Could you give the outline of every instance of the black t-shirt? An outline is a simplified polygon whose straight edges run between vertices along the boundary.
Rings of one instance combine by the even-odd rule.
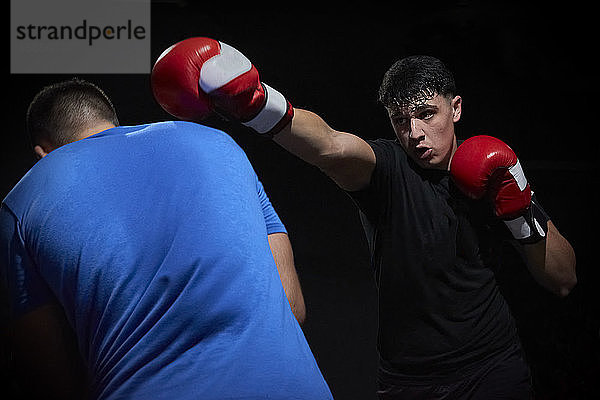
[[[371,251],[374,270],[379,293],[379,323],[378,346],[381,368],[400,378],[414,379],[452,376],[492,356],[518,344],[518,335],[509,308],[496,283],[494,268],[507,231],[503,224],[491,215],[489,205],[484,201],[472,201],[463,196],[453,184],[447,171],[422,169],[409,159],[397,141],[379,139],[368,142],[374,150],[377,162],[369,188],[362,191],[349,193],[359,207]]]

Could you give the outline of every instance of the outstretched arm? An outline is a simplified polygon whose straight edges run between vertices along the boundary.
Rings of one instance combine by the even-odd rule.
[[[274,135],[274,140],[284,148],[309,163],[318,167],[345,190],[360,190],[368,184],[375,165],[375,156],[369,145],[357,136],[332,129],[316,114],[293,107],[283,94],[260,81],[258,71],[248,58],[230,45],[208,38],[189,38],[170,47],[157,59],[152,72],[152,86],[154,95],[160,105],[169,113],[182,119],[199,121],[215,112],[239,122],[261,134]]]
[[[363,189],[369,184],[375,165],[375,155],[371,147],[361,138],[352,134],[334,130],[320,117],[312,112],[295,108],[293,120],[274,136],[274,141],[291,153],[302,159],[308,163],[318,167],[344,190],[353,191]]]

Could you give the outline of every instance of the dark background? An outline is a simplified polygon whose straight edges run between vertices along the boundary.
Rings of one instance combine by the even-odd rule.
[[[562,300],[542,290],[523,269],[505,269],[498,278],[517,320],[533,376],[538,399],[583,399],[599,397],[600,359],[600,296],[596,289],[599,274],[594,251],[598,226],[598,128],[597,71],[594,11],[570,3],[568,8],[541,8],[520,5],[486,6],[471,1],[449,2],[442,8],[432,3],[408,8],[400,3],[327,6],[309,3],[277,4],[278,9],[233,12],[233,8],[218,11],[184,1],[153,1],[151,30],[152,62],[169,45],[191,36],[210,36],[238,48],[257,66],[264,82],[284,93],[294,106],[315,111],[336,129],[352,132],[364,138],[394,137],[384,109],[376,102],[376,93],[383,74],[396,59],[411,54],[430,54],[442,59],[453,70],[463,102],[463,116],[456,129],[460,139],[481,133],[499,137],[511,145],[521,160],[531,184],[556,225],[573,246],[577,255],[578,284],[568,297]],[[287,228],[294,247],[296,263],[309,314],[303,330],[336,399],[375,399],[377,309],[376,292],[368,260],[367,248],[356,210],[348,197],[316,169],[239,125],[215,119],[206,123],[227,131],[246,151]],[[11,75],[5,72],[9,81],[2,152],[1,198],[35,162],[24,131],[24,117],[29,102],[43,85],[73,77],[69,75]],[[78,75],[101,86],[113,100],[123,125],[171,119],[153,100],[148,75]]]

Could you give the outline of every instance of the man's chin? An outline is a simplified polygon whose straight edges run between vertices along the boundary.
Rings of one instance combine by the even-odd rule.
[[[414,155],[410,156],[414,162],[420,167],[424,169],[443,169],[443,167],[440,163],[440,161],[436,158],[438,157],[433,156],[425,158],[421,158]]]

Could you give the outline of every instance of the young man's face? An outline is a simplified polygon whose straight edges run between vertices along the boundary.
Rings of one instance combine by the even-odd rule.
[[[435,96],[416,104],[387,108],[388,114],[394,130],[400,143],[410,157],[422,168],[447,170],[452,156],[456,148],[456,140],[454,130],[454,123],[460,119],[461,111],[461,96],[450,98],[436,94]]]

